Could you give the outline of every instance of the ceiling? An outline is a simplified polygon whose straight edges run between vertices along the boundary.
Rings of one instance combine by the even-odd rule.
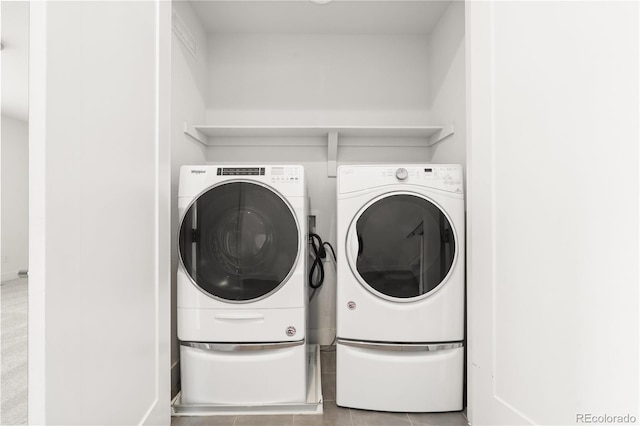
[[[189,2],[208,33],[321,33],[344,34],[429,34],[451,1],[412,0],[333,0],[326,4],[318,4],[311,0],[218,0],[202,1],[198,0]],[[320,3],[327,0],[315,0]]]
[[[4,48],[0,51],[1,59],[1,67],[0,71],[1,77],[1,114],[25,121],[28,121],[28,78],[29,72],[28,68],[29,48],[29,3],[25,1],[0,1],[1,13],[0,37]]]

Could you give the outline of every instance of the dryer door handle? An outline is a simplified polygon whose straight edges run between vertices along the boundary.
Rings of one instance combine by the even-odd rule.
[[[362,252],[362,248],[363,246],[361,238],[357,235],[357,231],[353,230],[351,234],[350,240],[350,244],[349,253],[351,258],[354,263],[356,262],[358,257]]]

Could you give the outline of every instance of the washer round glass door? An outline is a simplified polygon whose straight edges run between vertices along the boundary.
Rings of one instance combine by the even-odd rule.
[[[197,197],[187,210],[181,222],[179,234],[179,250],[182,264],[194,283],[207,294],[215,298],[233,302],[247,302],[262,298],[276,291],[288,278],[296,263],[299,251],[299,230],[293,211],[283,199],[273,191],[261,185],[247,182],[232,182],[212,187]]]
[[[375,294],[387,299],[408,301],[426,297],[434,292],[448,277],[456,258],[456,240],[455,231],[449,218],[437,204],[427,198],[414,193],[398,192],[384,195],[373,200],[363,207],[351,223],[346,248],[351,268],[358,279],[366,288]]]

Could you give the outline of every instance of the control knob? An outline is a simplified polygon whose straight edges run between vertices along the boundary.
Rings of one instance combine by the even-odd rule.
[[[408,173],[407,169],[403,168],[399,168],[396,172],[396,177],[397,179],[402,181],[407,179],[408,175]]]

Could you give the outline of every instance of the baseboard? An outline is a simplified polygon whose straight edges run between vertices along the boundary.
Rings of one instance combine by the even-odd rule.
[[[180,375],[180,368],[179,359],[172,364],[171,369],[171,397],[172,399],[176,397],[180,389],[179,383]]]

